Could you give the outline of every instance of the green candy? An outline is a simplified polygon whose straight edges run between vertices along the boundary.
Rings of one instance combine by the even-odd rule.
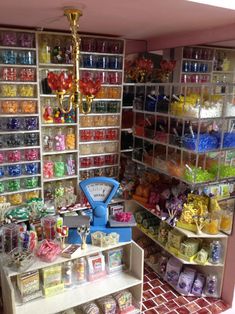
[[[37,177],[33,177],[31,178],[26,178],[25,183],[25,188],[30,189],[36,188],[38,185],[38,179]]]
[[[18,180],[12,180],[7,182],[7,185],[8,191],[13,192],[11,191],[16,191],[20,190],[20,180],[16,179]]]
[[[192,166],[191,171],[188,169],[186,169],[184,176],[185,179],[190,182],[196,183],[200,182],[204,182],[211,181],[215,179],[215,175],[214,174],[200,168],[193,167]]]
[[[65,175],[65,163],[61,161],[58,161],[54,162],[54,173],[56,177],[61,177]]]

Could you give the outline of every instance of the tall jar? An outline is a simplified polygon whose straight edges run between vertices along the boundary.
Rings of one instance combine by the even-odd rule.
[[[56,135],[55,136],[55,141],[54,146],[55,144],[55,150],[58,151],[64,151],[65,149],[65,134],[62,133],[62,129],[60,128],[59,128]]]
[[[66,136],[65,143],[66,141],[66,149],[69,150],[74,150],[76,147],[76,139],[75,135],[74,130],[73,128],[68,128],[68,130]]]

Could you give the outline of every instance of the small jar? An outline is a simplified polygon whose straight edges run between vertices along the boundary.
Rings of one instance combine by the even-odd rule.
[[[21,151],[19,150],[11,150],[13,151],[8,151],[6,154],[8,163],[9,162],[17,162],[21,161]]]
[[[39,144],[39,137],[38,133],[28,133],[24,135],[24,144],[27,146],[38,146]]]
[[[91,148],[92,154],[97,154],[104,153],[105,151],[105,145],[100,143],[96,143],[98,144],[93,144]]]
[[[31,85],[19,85],[18,90],[19,96],[22,97],[34,97],[34,87]]]
[[[105,133],[106,133],[104,129],[97,129],[99,130],[94,130],[93,133],[93,140],[96,141],[100,141],[105,140]]]
[[[67,174],[70,175],[75,175],[76,173],[76,164],[74,156],[72,154],[68,155],[68,156],[66,160],[66,164]]]
[[[62,133],[62,129],[60,127],[57,132],[57,133],[54,138],[55,142],[54,144],[55,146],[55,150],[58,151],[64,151],[65,149],[65,134]]]
[[[31,177],[29,178],[25,178],[24,181],[24,186],[26,189],[30,189],[37,188],[39,183],[38,177]]]
[[[11,134],[6,137],[6,141],[7,147],[18,147],[22,146],[23,142],[23,139],[21,134]]]
[[[21,187],[20,181],[19,179],[15,179],[13,180],[7,181],[7,191],[11,192],[18,191],[19,191]]]
[[[13,31],[3,31],[1,35],[1,41],[3,46],[13,46],[13,47],[17,45],[17,33]]]
[[[85,168],[92,167],[93,165],[93,158],[91,157],[83,157],[85,158],[80,158],[80,166],[81,168]]]
[[[15,194],[9,195],[9,201],[11,204],[12,205],[19,205],[23,203],[23,194],[21,193],[17,193]]]
[[[81,116],[80,119],[80,127],[92,127],[93,125],[93,118],[95,117],[87,115],[85,116]]]
[[[50,160],[45,160],[43,164],[43,177],[46,179],[53,178],[54,176],[54,163]]]
[[[96,102],[95,105],[95,112],[98,113],[106,113],[107,111],[107,107],[106,102],[98,101],[100,102]]]
[[[5,158],[4,153],[1,153],[0,151],[0,164],[3,163]]]
[[[119,103],[114,101],[110,101],[107,105],[107,112],[110,113],[118,113],[120,111],[120,107]]]
[[[2,113],[9,114],[15,114],[19,112],[19,103],[16,101],[10,101],[6,100],[8,101],[2,101],[1,103],[1,107]]]
[[[80,141],[92,141],[93,139],[93,131],[91,130],[81,130],[80,133]]]
[[[118,129],[106,129],[105,135],[105,139],[108,140],[118,140]]]
[[[107,165],[111,165],[115,164],[117,159],[117,155],[106,155],[105,158],[105,164]]]
[[[33,191],[30,191],[25,193],[25,197],[26,201],[30,200],[34,198],[39,198],[39,191],[37,190]]]
[[[62,183],[61,182],[57,182],[56,186],[55,187],[55,197],[63,197],[65,193],[65,189]]]
[[[104,116],[100,115],[96,115],[98,116],[94,116],[94,120],[93,123],[94,121],[94,126],[98,127],[102,126],[100,127],[106,126],[106,116],[102,115]]]
[[[24,129],[27,130],[37,130],[38,128],[38,118],[34,117],[28,117],[30,118],[26,117],[28,118],[24,118]]]
[[[80,155],[88,155],[92,153],[92,145],[90,144],[83,144],[81,145],[80,143],[79,148]]]
[[[0,178],[4,176],[5,172],[4,167],[2,166],[0,166]]]
[[[63,264],[63,277],[64,287],[67,288],[71,287],[72,283],[72,262],[70,261]]]
[[[45,152],[52,151],[53,151],[54,138],[52,129],[50,127],[47,132],[44,134],[43,135],[43,149]]]
[[[105,157],[103,156],[96,156],[93,158],[94,162],[94,166],[101,167],[99,166],[104,166],[105,164]]]
[[[221,262],[222,256],[222,246],[220,241],[212,241],[210,244],[209,261],[209,262],[213,264],[217,264]]]
[[[39,150],[37,149],[28,149],[30,150],[25,150],[25,159],[26,161],[30,161],[39,160]]]
[[[24,170],[26,175],[35,175],[39,173],[39,164],[37,163],[28,163],[30,164],[25,164],[24,169],[26,170]]]
[[[118,126],[119,124],[119,116],[115,115],[111,115],[106,117],[106,122],[107,126]]]
[[[73,268],[74,275],[74,279],[76,284],[79,284],[85,281],[86,281],[86,261],[84,257],[83,257],[76,260],[75,260]]]
[[[13,50],[3,50],[1,53],[2,63],[5,64],[16,64],[17,62],[17,51]]]
[[[67,132],[65,140],[66,144],[66,149],[69,150],[74,150],[76,147],[76,139],[75,135],[74,130],[73,128],[68,128],[68,132]]]
[[[24,68],[19,71],[19,77],[20,81],[25,82],[34,82],[35,80],[35,69],[28,68]]]
[[[37,112],[37,103],[34,101],[22,101],[21,104],[21,112],[24,113],[32,113],[32,114]]]
[[[18,35],[18,39],[19,45],[20,47],[31,48],[33,48],[35,46],[34,41],[35,39],[34,34],[28,33],[21,33]]]
[[[5,190],[5,186],[4,182],[0,182],[0,193],[3,193]],[[8,185],[7,184],[7,186],[8,186]]]
[[[1,90],[1,96],[4,97],[17,97],[17,89],[16,85],[2,85]]]
[[[220,222],[220,218],[218,217],[211,217],[211,218],[207,220],[203,229],[203,232],[214,235],[219,233]]]
[[[207,274],[206,283],[205,292],[206,296],[215,297],[217,296],[218,290],[217,292],[218,288],[218,279],[216,275],[210,274],[208,276]]]
[[[21,176],[22,174],[22,166],[18,164],[19,165],[9,165],[8,168],[8,176],[12,177]]]
[[[54,200],[54,193],[53,188],[51,183],[47,183],[45,184],[44,193],[44,197],[45,201],[49,201]]]
[[[15,68],[5,67],[7,68],[3,68],[1,72],[1,79],[4,81],[16,81],[17,79],[17,73],[16,68]]]
[[[54,162],[54,173],[55,177],[63,177],[65,174],[65,162],[61,160],[63,159],[61,157],[60,159]]]
[[[220,230],[224,232],[231,232],[233,220],[233,212],[229,210],[223,210],[221,215]]]
[[[112,143],[106,143],[105,146],[105,152],[108,153],[113,153],[117,152],[118,148],[118,143],[114,143],[110,142]]]
[[[17,118],[8,118],[7,121],[6,125],[7,129],[8,130],[10,131],[13,130],[11,131],[16,130],[20,130],[22,126],[22,122],[21,119]]]

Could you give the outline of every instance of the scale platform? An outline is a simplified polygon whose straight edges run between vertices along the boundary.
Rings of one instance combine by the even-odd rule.
[[[131,241],[132,237],[132,229],[131,227],[135,225],[133,221],[126,223],[121,223],[116,221],[117,224],[114,223],[113,218],[108,216],[108,205],[111,201],[115,194],[119,186],[119,182],[113,179],[104,177],[96,177],[94,178],[90,178],[83,181],[79,184],[81,189],[87,198],[91,206],[92,214],[92,221],[90,227],[90,233],[87,239],[87,243],[91,243],[91,238],[90,234],[99,231],[109,234],[115,232],[119,234],[119,242],[126,242]],[[81,241],[76,228],[71,227],[69,230],[68,242],[73,244],[82,242]],[[83,223],[76,222],[76,227],[77,227]]]

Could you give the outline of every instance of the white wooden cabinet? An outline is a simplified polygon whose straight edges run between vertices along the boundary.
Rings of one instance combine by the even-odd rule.
[[[15,283],[16,277],[18,273],[10,270],[6,267],[3,267],[1,271],[1,281],[4,304],[4,314],[25,314],[29,313],[40,314],[53,314],[65,310],[119,291],[126,289],[130,290],[137,305],[141,312],[142,287],[143,279],[143,251],[134,241],[125,243],[119,243],[119,245],[101,248],[90,245],[88,245],[87,249],[79,252],[76,256],[70,259],[59,257],[52,263],[46,263],[38,260],[26,271],[39,270],[52,265],[59,264],[82,257],[90,255],[119,247],[123,247],[124,253],[124,260],[127,270],[100,279],[96,281],[91,282],[65,289],[62,293],[49,297],[42,297],[23,304],[20,303],[17,290]]]

